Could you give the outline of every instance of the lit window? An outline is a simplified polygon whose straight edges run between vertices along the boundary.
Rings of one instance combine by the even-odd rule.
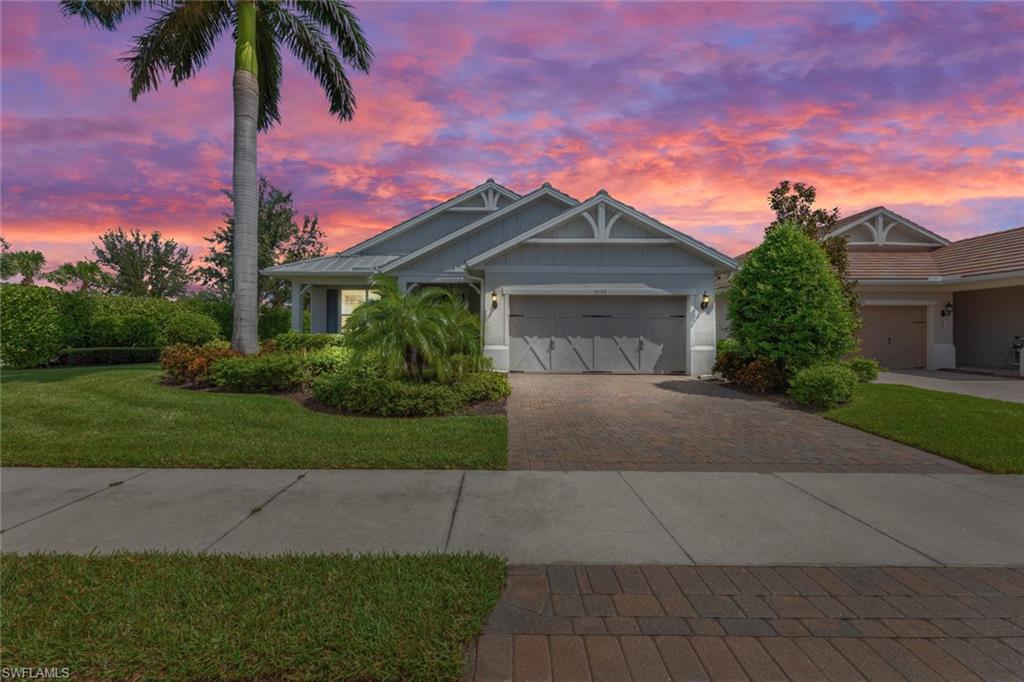
[[[375,299],[379,296],[374,292],[369,292],[365,290],[346,289],[341,291],[339,300],[341,325],[343,329],[347,322],[347,319],[357,307],[369,299]]]

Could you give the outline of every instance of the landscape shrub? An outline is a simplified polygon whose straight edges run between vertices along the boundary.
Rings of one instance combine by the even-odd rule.
[[[720,346],[716,356],[715,362],[712,369],[713,372],[719,374],[724,378],[735,383],[738,373],[749,363],[749,359],[745,356],[736,348],[731,345],[724,348]]]
[[[845,364],[834,362],[814,364],[795,373],[790,383],[789,393],[799,404],[822,409],[829,409],[847,402],[852,398],[858,379],[854,371]]]
[[[263,340],[274,338],[288,331],[291,325],[291,312],[289,308],[279,307],[270,308],[264,307],[259,311],[258,326],[258,331],[259,339]]]
[[[341,334],[327,333],[303,333],[290,331],[279,335],[274,338],[280,350],[288,351],[313,350],[333,346],[343,346],[344,338]]]
[[[511,394],[511,387],[506,374],[489,371],[466,374],[455,386],[461,392],[465,403],[471,403],[500,400]]]
[[[227,340],[231,338],[233,327],[233,306],[232,301],[213,298],[208,295],[200,294],[179,299],[179,304],[185,309],[204,314],[215,320],[219,327],[219,337]]]
[[[220,330],[218,322],[208,315],[193,310],[181,309],[172,314],[162,332],[161,341],[167,345],[182,343],[192,345],[201,345],[220,339]]]
[[[165,348],[160,357],[161,366],[168,381],[179,384],[189,384],[195,386],[207,385],[210,380],[210,373],[212,365],[220,359],[238,356],[236,352],[230,349],[228,342],[224,341],[216,341],[200,346],[193,346],[185,344],[176,344]]]
[[[6,367],[19,368],[35,367],[52,362],[65,342],[66,332],[61,322],[60,292],[52,288],[26,285],[1,285],[0,290],[0,364]]]
[[[84,292],[75,291],[62,293],[60,297],[60,311],[65,346],[73,348],[83,348],[90,346],[90,327],[92,316],[94,312],[94,296]]]
[[[149,346],[160,345],[161,332],[156,321],[144,315],[136,313],[130,313],[123,315],[112,314],[108,312],[103,312],[93,315],[89,325],[88,347],[114,347]]]
[[[842,284],[831,268],[824,252],[817,243],[792,224],[785,223],[768,232],[761,245],[753,250],[732,280],[728,312],[732,337],[749,357],[777,361],[786,372],[790,373],[818,362],[834,360],[855,349],[854,334],[857,322],[844,295]]]
[[[312,387],[315,398],[326,405],[338,408],[350,413],[388,417],[435,416],[452,413],[467,402],[464,394],[453,385],[433,382],[419,382],[389,377],[383,368],[363,366],[349,368],[340,372],[324,375],[313,381]]]
[[[289,391],[301,388],[306,376],[303,358],[297,353],[270,353],[263,355],[229,357],[215,361],[210,371],[210,378],[213,384],[223,390],[242,393],[271,393]]]
[[[760,393],[774,393],[784,391],[787,384],[787,376],[779,362],[765,358],[757,358],[745,363],[736,371],[732,381],[749,390]]]
[[[68,348],[60,350],[58,359],[60,363],[70,366],[131,364],[136,363],[149,363],[158,361],[161,356],[161,347],[155,346],[153,347],[108,347]]]
[[[307,374],[311,379],[326,374],[335,373],[341,371],[347,367],[351,359],[351,351],[347,348],[336,346],[329,346],[304,353],[304,362]]]
[[[862,357],[856,357],[848,360],[844,363],[857,375],[859,383],[870,383],[876,379],[881,370],[881,366],[876,360]]]

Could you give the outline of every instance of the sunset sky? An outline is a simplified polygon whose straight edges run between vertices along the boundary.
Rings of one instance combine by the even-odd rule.
[[[967,3],[908,4],[354,3],[377,57],[370,75],[354,77],[359,109],[353,123],[333,120],[316,81],[293,59],[286,59],[281,125],[260,137],[260,172],[294,194],[299,212],[318,211],[332,251],[345,247],[491,177],[522,194],[546,181],[582,200],[600,189],[733,256],[756,243],[770,217],[765,196],[783,178],[810,182],[819,188],[819,202],[848,214],[880,203],[952,239],[1024,225],[1024,4]],[[4,236],[17,248],[40,248],[51,266],[89,254],[96,235],[116,225],[160,230],[200,254],[230,205],[220,190],[231,183],[231,44],[227,37],[198,79],[129,101],[127,73],[117,59],[146,21],[139,17],[114,34],[61,17],[55,3],[4,2],[2,12],[2,214]]]

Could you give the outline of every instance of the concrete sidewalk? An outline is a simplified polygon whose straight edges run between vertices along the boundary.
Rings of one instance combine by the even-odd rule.
[[[482,551],[504,555],[513,563],[772,565],[815,564],[908,565],[1024,565],[1024,476],[905,474],[823,474],[441,471],[113,469],[55,469],[3,468],[0,549],[13,552],[50,551],[76,552],[161,549],[233,553]]]

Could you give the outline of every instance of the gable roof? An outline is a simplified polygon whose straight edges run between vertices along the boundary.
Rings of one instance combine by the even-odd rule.
[[[851,215],[836,222],[828,236],[837,236],[862,224],[868,224],[874,233],[875,227],[868,222],[881,216],[903,225],[937,246],[948,244],[949,240],[937,234],[899,214],[883,206],[877,206]]]
[[[536,226],[505,242],[466,261],[467,268],[478,266],[532,238],[585,213],[588,209],[603,203],[621,212],[635,221],[654,230],[677,242],[707,259],[728,269],[734,269],[738,266],[733,259],[705,244],[671,228],[630,206],[609,196],[605,190],[600,190],[597,194],[567,211],[542,224]],[[607,243],[614,244],[614,239]]]
[[[475,231],[484,226],[513,212],[538,199],[545,197],[550,197],[563,202],[568,206],[576,206],[580,201],[554,188],[549,183],[545,184],[504,207],[487,215],[480,219],[448,234],[443,237],[428,244],[417,250],[404,255],[388,263],[382,270],[386,272],[402,266],[457,240],[462,237]]]
[[[849,267],[851,278],[858,280],[930,280],[943,283],[955,279],[994,275],[1013,272],[1024,272],[1024,226],[1012,229],[973,237],[950,243],[934,250],[919,252],[849,251]]]
[[[514,201],[520,200],[520,195],[488,178],[485,182],[475,187],[445,201],[429,209],[344,250],[339,254],[346,256],[358,254],[360,250],[376,245],[400,234],[450,209],[467,200],[483,194],[488,191],[494,191]]]

